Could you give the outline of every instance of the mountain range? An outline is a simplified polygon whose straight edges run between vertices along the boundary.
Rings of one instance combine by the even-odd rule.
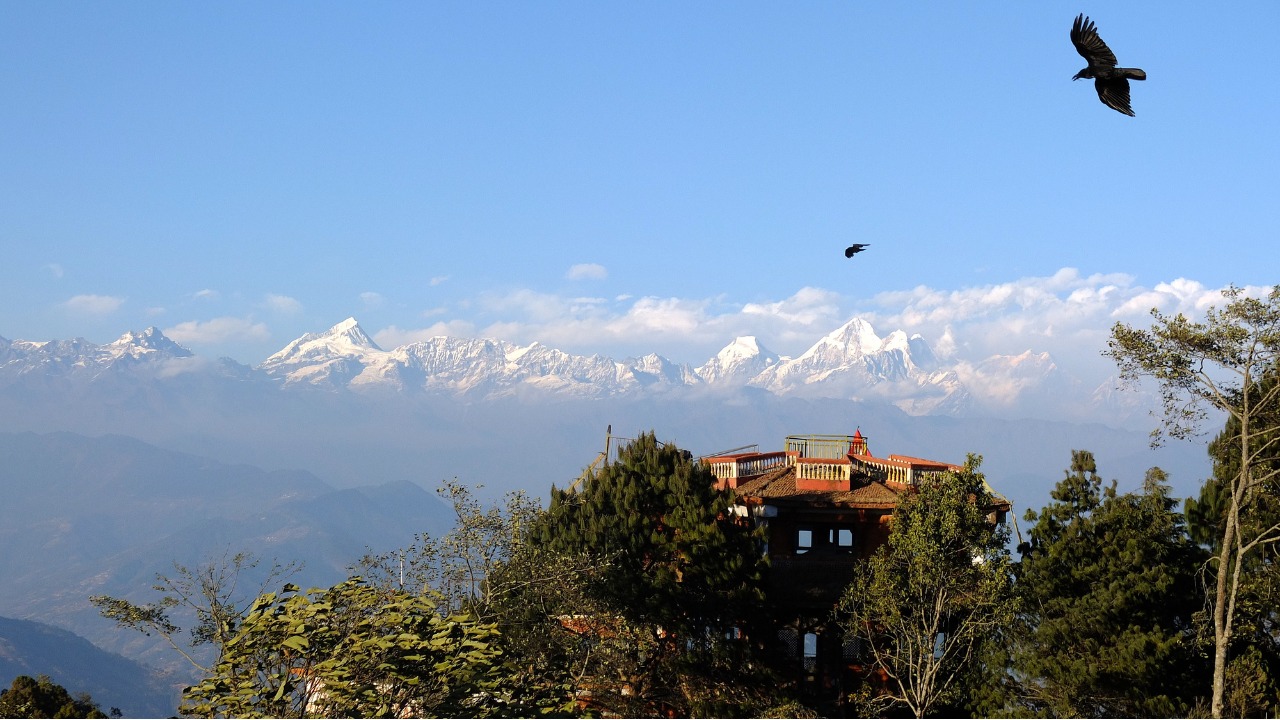
[[[437,336],[384,351],[351,317],[321,333],[304,334],[253,368],[225,358],[214,361],[199,358],[155,328],[126,333],[110,344],[96,345],[81,339],[40,342],[0,340],[0,389],[32,381],[42,384],[92,382],[127,374],[152,380],[209,379],[364,392],[426,393],[475,400],[506,398],[584,398],[724,395],[755,387],[780,397],[831,398],[887,402],[912,415],[1032,417],[1075,420],[1106,417],[1113,423],[1134,415],[1133,398],[1108,393],[1111,384],[1089,391],[1060,370],[1048,353],[994,356],[975,364],[941,361],[923,337],[896,330],[881,338],[867,321],[854,317],[794,358],[773,353],[752,336],[736,338],[698,368],[654,354],[618,360],[600,355],[576,355],[537,343],[521,345],[499,340]]]

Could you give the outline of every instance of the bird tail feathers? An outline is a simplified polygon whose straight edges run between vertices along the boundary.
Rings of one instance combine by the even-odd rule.
[[[1137,80],[1141,81],[1146,80],[1146,73],[1142,69],[1132,68],[1116,68],[1117,73],[1128,79]]]

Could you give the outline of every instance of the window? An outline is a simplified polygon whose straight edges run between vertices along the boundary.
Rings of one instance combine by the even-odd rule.
[[[811,529],[799,529],[797,533],[795,554],[799,555],[807,553],[813,548],[813,538],[814,534]]]
[[[808,553],[821,554],[829,554],[833,553],[848,554],[854,551],[855,534],[852,528],[832,525],[817,525],[797,528],[795,538],[795,555],[803,555]]]
[[[854,535],[852,529],[846,528],[831,528],[828,532],[828,542],[835,551],[845,553],[852,552]]]
[[[803,637],[803,667],[806,673],[814,673],[817,667],[818,645],[818,634],[811,632],[806,632]]]

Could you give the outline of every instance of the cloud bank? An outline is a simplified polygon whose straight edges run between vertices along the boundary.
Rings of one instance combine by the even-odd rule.
[[[188,321],[163,329],[163,333],[174,341],[184,345],[216,345],[224,343],[262,341],[270,338],[270,334],[266,325],[246,318],[230,317],[220,317],[205,321]]]

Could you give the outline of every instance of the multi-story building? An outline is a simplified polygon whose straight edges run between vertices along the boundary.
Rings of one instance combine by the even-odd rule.
[[[704,458],[722,488],[733,488],[739,501],[734,511],[765,527],[766,553],[770,561],[769,593],[779,624],[776,649],[802,689],[818,695],[838,694],[842,688],[851,688],[861,670],[857,643],[846,642],[832,620],[832,609],[863,563],[888,538],[890,519],[899,499],[931,475],[961,469],[954,464],[901,455],[874,456],[859,429],[852,435],[788,435],[782,451],[737,453]],[[1002,523],[1012,504],[993,492],[996,501],[989,509],[992,523]]]

